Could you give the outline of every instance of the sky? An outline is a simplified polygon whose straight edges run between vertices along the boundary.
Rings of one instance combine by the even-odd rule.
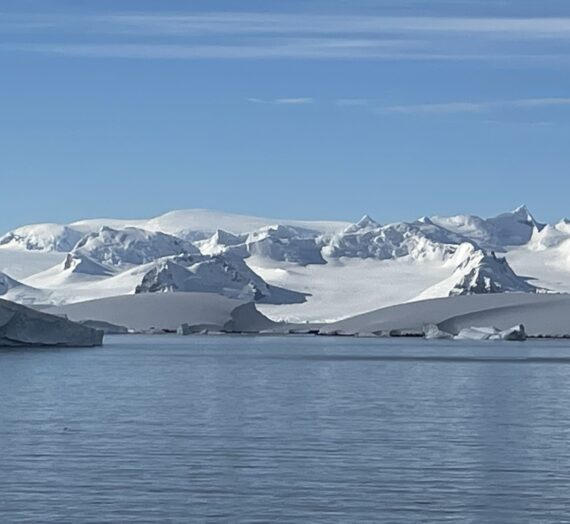
[[[570,2],[564,0],[99,0],[1,0],[0,5],[0,179],[2,191],[1,231],[38,221],[63,223],[87,217],[151,217],[173,209],[200,208],[279,218],[356,220],[366,213],[383,223],[428,215],[466,213],[490,216],[525,203],[539,219],[552,222],[570,214]]]

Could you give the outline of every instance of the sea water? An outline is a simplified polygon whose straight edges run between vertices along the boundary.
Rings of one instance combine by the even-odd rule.
[[[126,336],[108,337],[104,348],[76,349],[9,350],[0,352],[0,523],[57,523],[332,522],[570,522],[570,343],[547,341],[469,343],[412,339],[371,339],[315,337],[224,337]]]

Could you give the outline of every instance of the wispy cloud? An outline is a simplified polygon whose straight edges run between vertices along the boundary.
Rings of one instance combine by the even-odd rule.
[[[324,106],[344,108],[360,108],[377,114],[411,116],[439,116],[465,114],[484,115],[487,122],[500,122],[501,120],[494,120],[494,116],[500,117],[508,111],[510,115],[523,114],[528,116],[541,109],[570,107],[570,98],[560,97],[550,97],[487,101],[452,101],[433,103],[414,104],[384,105],[378,100],[366,98],[345,98],[329,100],[321,100],[311,97],[303,97],[299,98],[282,98],[274,99],[252,98],[247,99],[250,103],[265,104],[310,104],[318,102]],[[545,126],[553,123],[540,120],[532,120],[532,124]]]
[[[299,97],[297,98],[280,98],[275,100],[275,103],[283,105],[297,105],[310,104],[314,103],[315,100],[313,98],[305,97]]]
[[[159,59],[343,59],[400,60],[470,60],[507,62],[521,60],[543,64],[549,61],[570,65],[570,17],[532,18],[485,17],[353,16],[281,13],[212,12],[192,13],[146,13],[142,12],[81,15],[23,14],[17,15],[3,15],[0,21],[0,30],[12,40],[5,38],[1,50],[61,55],[66,56]]]
[[[532,98],[528,99],[522,99],[480,102],[460,102],[454,101],[450,102],[408,105],[380,106],[375,108],[375,111],[382,113],[393,113],[414,115],[470,113],[477,113],[501,110],[504,109],[522,109],[541,108],[559,106],[570,106],[570,98]]]
[[[509,34],[521,37],[541,37],[570,38],[570,17],[490,17],[376,16],[372,15],[366,16],[239,12],[205,12],[192,14],[156,13],[113,14],[80,16],[39,14],[31,15],[4,16],[0,26],[5,29],[15,26],[20,29],[28,25],[30,29],[39,26],[61,29],[88,31],[100,33],[137,34],[159,36],[174,36],[216,34],[251,34],[255,33],[274,34],[294,33],[299,34],[371,34],[381,32],[404,33],[462,33]]]
[[[231,44],[202,44],[116,43],[112,44],[94,43],[0,44],[0,49],[7,51],[29,52],[77,57],[127,58],[136,59],[313,59],[406,59],[415,57],[419,60],[434,59],[456,59],[458,56],[430,55],[423,53],[409,54],[410,44],[403,42],[400,48],[392,43],[379,40],[347,40],[339,41],[327,39],[281,39],[277,40],[260,40],[252,44],[237,43]]]
[[[264,99],[260,98],[248,98],[247,101],[257,104],[265,104],[288,105],[304,105],[311,104],[315,103],[316,99],[309,97],[289,97],[287,98]]]
[[[445,103],[409,105],[400,105],[384,107],[379,107],[375,109],[377,112],[386,113],[415,114],[439,114],[462,113],[470,113],[479,112],[485,109],[485,104],[465,102],[447,102]]]

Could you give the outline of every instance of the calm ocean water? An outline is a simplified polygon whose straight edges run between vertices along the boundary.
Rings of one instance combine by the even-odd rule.
[[[332,338],[208,337],[109,337],[104,349],[0,351],[0,523],[50,523],[323,522],[480,522],[485,523],[570,522],[570,344],[565,342],[490,343],[429,342],[411,339],[387,340]]]

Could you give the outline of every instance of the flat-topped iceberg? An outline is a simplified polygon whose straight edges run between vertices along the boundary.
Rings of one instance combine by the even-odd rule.
[[[102,345],[103,332],[92,328],[80,325],[63,318],[48,314],[0,299],[0,347],[18,347],[22,346],[31,347],[53,346],[76,347],[90,347]]]

